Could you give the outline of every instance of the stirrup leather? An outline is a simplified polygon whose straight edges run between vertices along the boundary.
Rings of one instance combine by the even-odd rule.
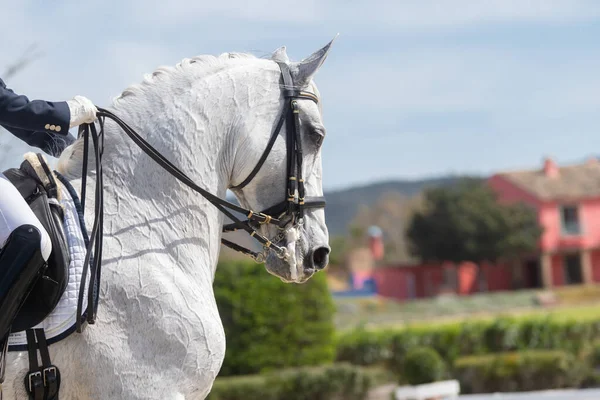
[[[58,400],[61,377],[59,369],[51,363],[48,347],[43,329],[29,329],[26,331],[30,370],[24,380],[25,388],[29,395],[29,400]],[[42,365],[38,367],[38,359],[37,352],[38,348],[40,353],[42,361]]]

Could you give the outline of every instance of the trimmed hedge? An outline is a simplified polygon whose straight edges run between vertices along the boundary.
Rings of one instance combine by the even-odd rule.
[[[590,348],[587,354],[586,355],[592,367],[596,368],[600,368],[600,344],[599,342],[595,342]]]
[[[402,328],[394,329],[368,330],[360,328],[353,331],[339,333],[337,339],[337,361],[344,361],[359,365],[386,365],[392,370],[400,369],[408,350],[417,347],[433,347],[450,366],[459,357],[464,356],[527,350],[563,350],[577,355],[585,352],[590,345],[600,339],[600,321],[559,321],[548,318],[524,320],[505,318],[499,318],[495,320]]]
[[[272,372],[264,375],[218,378],[215,382],[207,400],[365,400],[369,390],[377,380],[380,373],[343,363],[322,367],[289,369],[276,373]]]
[[[225,357],[219,376],[256,374],[262,371],[288,367],[311,366],[330,363],[334,360],[335,352],[334,336],[335,330],[333,319],[335,309],[327,284],[325,274],[316,273],[306,284],[285,284],[279,279],[267,273],[263,265],[246,260],[220,261],[217,269],[213,286],[217,304],[227,339]]]
[[[370,365],[381,365],[392,357],[392,351],[391,344],[396,332],[385,330],[366,330],[362,327],[356,329],[338,334],[336,340],[337,341],[336,348],[337,352],[336,359],[339,361],[348,362],[355,365],[367,366]]]
[[[543,390],[578,387],[589,373],[585,364],[577,360],[575,356],[565,351],[556,350],[552,351],[537,350],[535,351],[509,352],[505,353],[463,357],[456,360],[454,366],[454,378],[460,381],[461,393],[483,393]]]
[[[447,373],[445,364],[441,357],[433,348],[427,347],[418,347],[408,351],[403,366],[402,370],[396,372],[399,378],[399,382],[404,380],[410,385],[418,385],[430,383],[445,379]]]

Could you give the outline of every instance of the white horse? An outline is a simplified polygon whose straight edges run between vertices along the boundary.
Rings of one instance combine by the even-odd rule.
[[[205,399],[224,360],[226,339],[215,301],[212,286],[219,254],[223,214],[201,196],[175,179],[140,150],[113,121],[107,119],[105,129],[104,176],[105,230],[100,302],[96,323],[49,347],[52,360],[62,373],[60,400],[78,399]],[[331,42],[301,62],[289,62],[284,46],[274,52],[270,60],[233,53],[185,59],[174,67],[164,67],[145,77],[143,83],[128,88],[115,100],[110,110],[128,124],[198,184],[221,198],[225,198],[226,190],[244,180],[254,168],[263,152],[284,104],[280,67],[273,60],[288,62],[295,85],[320,96],[312,79],[329,52]],[[287,262],[270,255],[265,264],[267,271],[287,282],[303,283],[327,264],[328,236],[323,209],[307,210],[303,225],[289,231],[282,244],[291,252]],[[263,167],[248,185],[235,193],[243,207],[260,211],[284,200],[286,184],[286,124]],[[307,196],[322,196],[321,142],[325,134],[320,105],[308,99],[299,99],[298,104],[301,112],[300,129],[304,150],[304,173]],[[22,379],[28,370],[27,352],[8,353],[4,399],[27,399]],[[63,153],[56,168],[70,179],[79,192],[83,145],[79,140]],[[86,216],[93,217],[93,176],[86,197]],[[269,237],[275,237],[276,228],[262,226],[261,233]],[[273,299],[272,306],[277,308],[277,299]]]

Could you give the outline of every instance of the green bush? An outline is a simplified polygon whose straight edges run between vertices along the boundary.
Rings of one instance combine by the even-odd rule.
[[[578,353],[578,359],[587,367],[587,372],[580,386],[581,388],[596,387],[600,387],[600,342],[593,342]]]
[[[391,357],[391,340],[393,336],[393,332],[384,330],[370,331],[361,327],[351,331],[342,333],[337,335],[336,342],[337,359],[355,365],[381,365]]]
[[[588,358],[590,363],[592,367],[596,368],[600,368],[600,343],[596,342],[590,346]]]
[[[434,349],[427,347],[417,347],[408,351],[401,368],[396,370],[401,380],[405,380],[409,385],[417,385],[435,382],[446,378],[446,367],[440,355]]]
[[[226,336],[226,356],[220,372],[220,376],[254,374],[265,370],[289,367],[318,365],[332,362],[335,354],[333,317],[334,307],[324,274],[317,273],[305,284],[287,284],[266,272],[264,266],[243,260],[244,261],[221,261],[217,268],[214,284],[215,297]]]
[[[207,400],[361,400],[366,399],[369,390],[374,382],[373,372],[344,363],[321,367],[287,369],[277,373],[272,372],[265,375],[217,378],[210,394]]]
[[[462,393],[482,393],[542,390],[575,387],[579,386],[587,374],[586,367],[571,354],[565,351],[536,350],[536,351],[509,352],[503,353],[463,357],[455,361],[453,374],[455,379],[459,380]]]
[[[361,330],[339,333],[337,339],[337,353],[336,360],[350,362],[362,365],[401,365],[409,349],[422,346],[431,347],[438,352],[448,365],[452,365],[455,359],[462,356],[479,355],[501,352],[511,352],[525,350],[563,350],[578,355],[586,351],[590,344],[600,340],[600,321],[559,321],[548,318],[538,318],[527,320],[522,320],[507,318],[499,318],[494,320],[413,327],[381,330]]]

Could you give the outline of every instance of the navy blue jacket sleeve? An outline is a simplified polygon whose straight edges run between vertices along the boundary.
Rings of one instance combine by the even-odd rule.
[[[25,96],[16,94],[6,87],[5,83],[0,78],[0,124],[14,135],[30,145],[41,149],[48,154],[58,157],[65,147],[72,143],[74,139],[68,132],[70,120],[70,112],[66,102],[51,102],[40,100],[30,100]]]

